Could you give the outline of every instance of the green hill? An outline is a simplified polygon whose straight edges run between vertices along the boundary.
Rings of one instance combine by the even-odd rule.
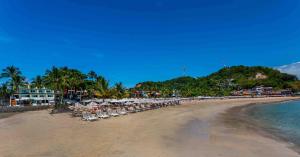
[[[138,85],[134,90],[160,91],[163,96],[168,96],[172,94],[174,90],[178,91],[182,96],[197,96],[201,95],[212,96],[218,96],[229,95],[233,90],[242,89],[247,89],[262,85],[272,87],[276,89],[295,88],[299,83],[296,76],[291,75],[279,72],[280,71],[274,69],[260,66],[251,67],[243,66],[233,66],[224,68],[208,76],[204,77],[195,78],[191,77],[181,77],[165,81],[159,82],[143,82]]]

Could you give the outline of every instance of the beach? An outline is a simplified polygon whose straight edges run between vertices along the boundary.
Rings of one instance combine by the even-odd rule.
[[[182,105],[154,110],[93,122],[88,122],[72,117],[70,113],[50,114],[50,110],[34,111],[27,112],[0,119],[0,154],[4,157],[79,157],[145,157],[239,157],[263,157],[267,156],[278,157],[299,157],[298,153],[291,149],[287,143],[264,136],[251,129],[247,129],[234,125],[235,121],[233,121],[223,114],[227,114],[228,110],[234,107],[260,103],[268,103],[291,100],[296,98],[288,97],[278,97],[276,98],[246,98],[240,99],[206,100],[186,102]],[[236,113],[230,111],[231,115]]]

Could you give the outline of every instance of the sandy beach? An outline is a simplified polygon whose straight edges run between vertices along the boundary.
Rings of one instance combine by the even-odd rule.
[[[253,99],[211,100],[204,100],[196,102],[187,102],[180,106],[164,108],[157,110],[153,110],[105,120],[101,120],[94,122],[88,122],[82,121],[78,118],[74,118],[68,113],[51,115],[49,110],[27,112],[0,119],[0,156],[7,157],[98,157],[210,157],[264,157],[268,156],[277,157],[296,157],[300,156],[296,152],[289,148],[287,144],[261,135],[246,129],[240,129],[224,123],[221,115],[229,109],[233,107],[256,103],[265,103],[289,100],[296,98],[257,98]]]

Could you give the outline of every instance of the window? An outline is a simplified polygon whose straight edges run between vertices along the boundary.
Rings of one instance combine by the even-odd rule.
[[[31,96],[27,94],[23,94],[23,95],[20,96],[23,97],[29,98]]]

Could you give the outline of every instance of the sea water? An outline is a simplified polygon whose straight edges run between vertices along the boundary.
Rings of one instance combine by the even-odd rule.
[[[288,101],[290,102],[276,103],[277,104],[256,105],[249,107],[249,109],[247,113],[250,118],[258,122],[268,131],[275,134],[281,138],[299,147],[300,145],[300,101]]]

